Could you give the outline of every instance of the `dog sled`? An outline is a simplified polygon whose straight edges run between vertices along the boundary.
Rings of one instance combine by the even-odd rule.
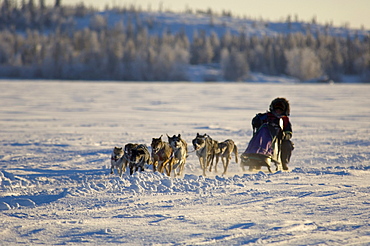
[[[249,167],[249,171],[255,170],[259,170],[263,167],[267,167],[268,171],[272,173],[272,166],[275,165],[277,171],[282,169],[281,158],[281,147],[283,132],[283,123],[281,118],[278,123],[270,122],[263,123],[258,129],[253,129],[253,136],[250,141],[245,151],[241,155],[241,166],[244,172],[245,171],[245,167]]]

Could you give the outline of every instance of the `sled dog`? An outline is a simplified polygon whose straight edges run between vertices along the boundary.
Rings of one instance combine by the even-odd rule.
[[[129,169],[130,167],[130,175],[131,175],[135,172],[140,171],[144,171],[144,165],[146,164],[150,164],[150,154],[148,149],[146,145],[144,144],[139,144],[134,148],[132,150],[132,154],[130,160]]]
[[[132,155],[132,150],[138,146],[139,145],[135,143],[129,143],[125,145],[124,150],[124,157],[125,161],[124,162],[125,168],[123,172],[125,172],[127,167],[128,165],[129,167],[129,163]]]
[[[217,155],[220,151],[219,147],[218,146],[218,141],[214,140],[208,135],[206,136],[209,138],[211,149],[211,155],[209,157],[208,162],[209,170],[211,173],[215,157],[217,161]],[[217,173],[217,170],[215,166],[215,170]]]
[[[173,165],[172,167],[175,173],[175,176],[181,176],[183,172],[185,165],[187,156],[188,156],[187,144],[185,140],[181,138],[181,134],[176,135],[178,136],[174,135],[171,137],[167,135],[168,139],[168,141],[173,150]]]
[[[215,170],[217,173],[217,165],[220,157],[221,159],[223,164],[224,170],[222,174],[222,175],[226,174],[229,163],[231,159],[231,154],[234,153],[235,157],[235,162],[238,163],[238,152],[237,147],[235,144],[233,140],[229,139],[225,140],[225,141],[218,143],[218,152],[216,155],[216,159]]]
[[[152,138],[151,149],[152,147],[152,160],[153,170],[154,172],[158,170],[159,172],[163,173],[164,169],[166,169],[166,172],[168,176],[170,176],[172,165],[172,160],[173,150],[169,144],[169,143],[162,141],[162,135],[158,138]]]
[[[114,169],[118,169],[117,170],[120,177],[126,168],[125,160],[124,156],[124,152],[122,147],[114,147],[114,148],[111,155],[111,170],[110,174],[114,174]]]
[[[111,158],[111,174],[115,173],[113,172],[115,167],[118,171],[119,176],[122,177],[122,174],[125,173],[127,167],[131,158],[132,153],[132,149],[136,147],[138,144],[129,143],[125,145],[124,149],[121,147],[114,147]]]
[[[215,156],[218,151],[217,145],[217,141],[214,140],[209,136],[207,134],[201,135],[198,132],[196,136],[192,141],[195,152],[196,150],[196,155],[198,156],[201,168],[203,172],[203,175],[206,176],[206,170],[209,165],[211,169],[212,168],[213,160]]]

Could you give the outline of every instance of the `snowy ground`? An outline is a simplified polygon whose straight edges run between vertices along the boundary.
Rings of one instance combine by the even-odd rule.
[[[309,84],[265,83],[261,84],[241,83],[113,83],[10,81],[0,82],[0,127],[1,131],[0,146],[0,245],[35,244],[58,245],[252,245],[370,245],[370,147],[370,112],[369,85],[351,84]],[[209,134],[213,138],[220,141],[230,138],[236,142],[240,152],[244,151],[252,133],[250,121],[255,114],[266,110],[271,100],[278,96],[286,96],[292,104],[291,120],[293,124],[295,148],[289,171],[270,174],[263,170],[259,172],[243,172],[233,160],[225,177],[211,173],[203,178],[195,152],[189,154],[184,177],[174,179],[150,171],[121,178],[109,174],[110,154],[113,147],[132,142],[150,144],[152,138],[167,134],[172,135],[180,133],[190,145],[197,132]]]

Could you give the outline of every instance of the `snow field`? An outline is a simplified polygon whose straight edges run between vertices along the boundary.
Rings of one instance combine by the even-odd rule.
[[[318,85],[314,84],[176,83],[104,83],[41,81],[0,81],[0,96],[2,104],[0,111],[0,205],[1,245],[33,244],[74,245],[118,244],[135,245],[346,245],[366,245],[370,242],[369,231],[369,158],[369,112],[368,86],[355,84]],[[208,134],[219,142],[229,138],[234,139],[240,153],[245,149],[252,133],[250,121],[255,114],[267,110],[270,101],[277,96],[288,97],[292,106],[291,117],[295,147],[289,171],[270,174],[263,170],[259,172],[243,172],[232,158],[227,175],[221,176],[222,166],[218,164],[219,173],[209,173],[203,177],[191,143],[197,132]],[[122,178],[110,174],[110,155],[114,146],[122,146],[129,142],[146,143],[149,147],[152,137],[179,134],[187,141],[190,151],[183,177],[173,178],[150,170],[130,176],[126,173]]]

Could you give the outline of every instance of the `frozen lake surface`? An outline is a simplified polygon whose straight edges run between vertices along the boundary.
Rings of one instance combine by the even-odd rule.
[[[343,84],[195,83],[132,83],[41,81],[19,81],[1,80],[0,89],[0,207],[1,245],[31,244],[58,245],[105,245],[109,244],[146,245],[368,245],[370,241],[370,177],[370,113],[369,84]],[[219,142],[232,138],[242,154],[253,133],[250,122],[256,113],[265,112],[274,97],[286,97],[291,102],[291,118],[295,148],[288,171],[269,174],[263,169],[259,172],[243,172],[232,158],[227,175],[210,173],[205,177],[201,176],[201,167],[190,143],[197,133],[206,133]],[[153,137],[180,134],[188,143],[190,153],[185,168],[185,175],[180,178],[168,177],[150,170],[130,176],[126,174],[121,178],[110,174],[110,155],[114,146],[123,146],[128,142],[150,144]]]

